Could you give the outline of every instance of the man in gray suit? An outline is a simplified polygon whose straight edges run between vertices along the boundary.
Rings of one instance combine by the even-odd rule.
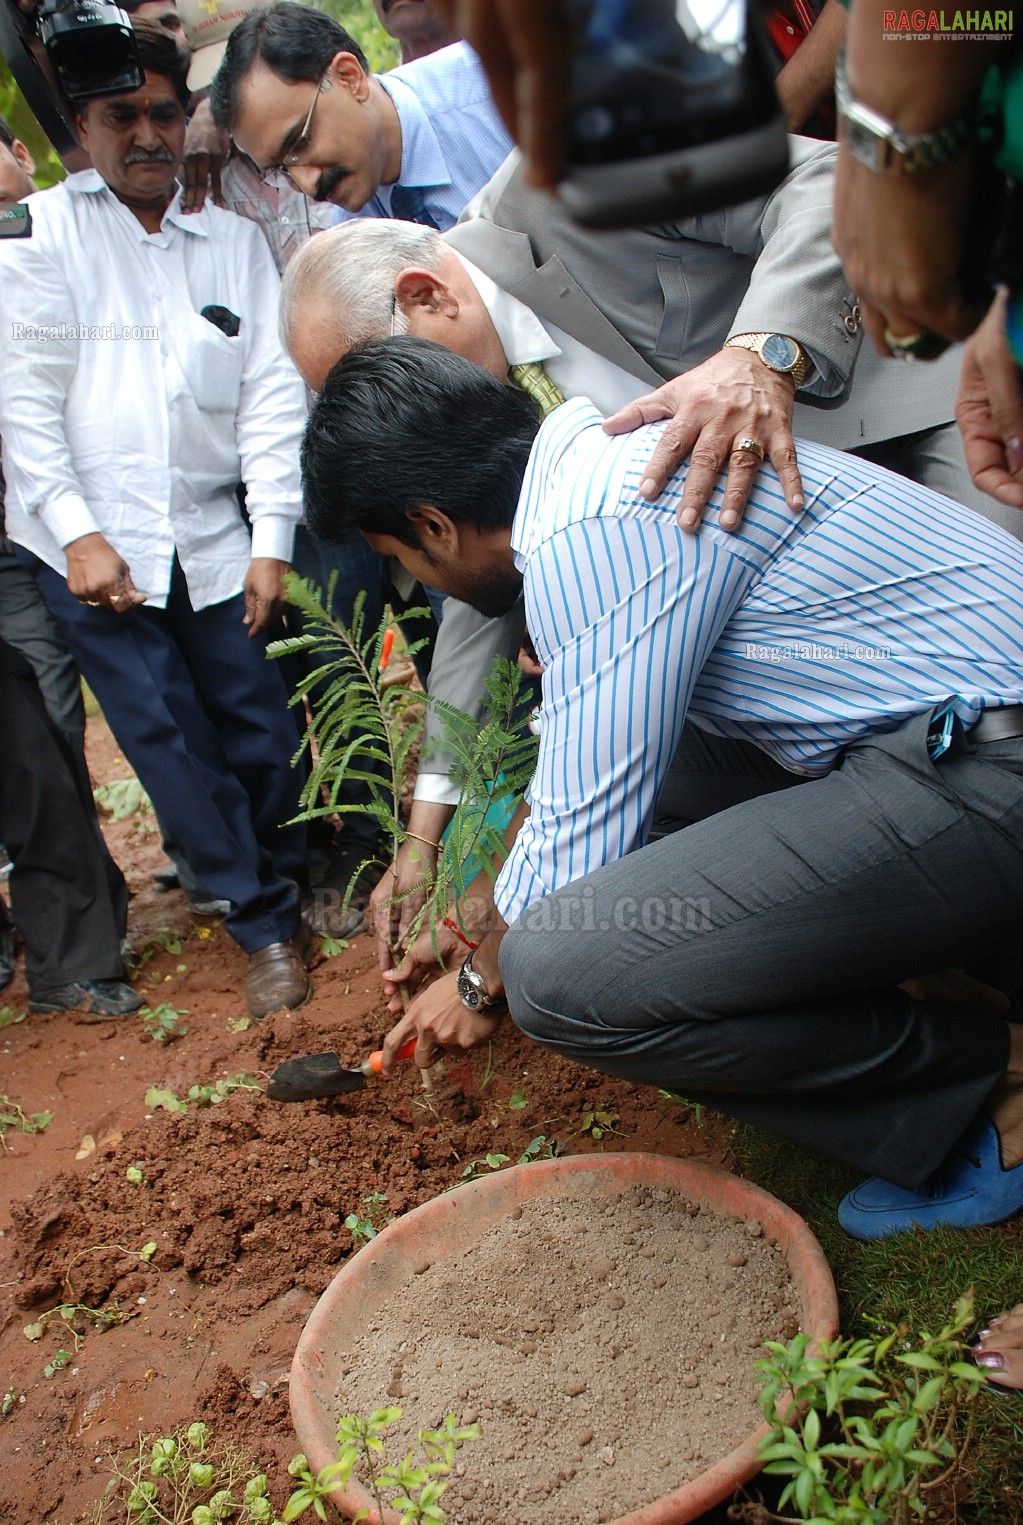
[[[724,465],[729,471],[721,522],[736,526],[762,457],[770,455],[794,511],[803,506],[792,433],[841,448],[856,448],[996,518],[1000,507],[971,487],[953,417],[958,361],[954,353],[931,366],[911,369],[865,349],[854,369],[861,338],[857,307],[829,244],[834,146],[793,139],[793,170],[771,197],[678,224],[606,234],[580,229],[550,199],[521,185],[514,154],[442,241],[402,223],[364,224],[319,235],[290,266],[281,297],[284,342],[309,385],[317,390],[331,366],[356,340],[404,331],[440,341],[505,379],[511,363],[541,361],[565,395],[589,395],[619,428],[675,415],[650,465],[648,496],[656,497],[667,475],[688,454],[692,462],[679,515],[684,527],[694,528]],[[464,710],[478,707],[480,678],[496,654],[515,655],[524,626],[520,609],[493,623],[449,599],[431,674],[431,692]],[[398,889],[409,889],[449,817],[453,801],[440,754],[434,754],[420,775],[410,826],[420,840],[417,865],[399,864]],[[799,354],[794,365],[775,367],[787,344]],[[374,899],[378,907],[394,887],[386,877]],[[402,902],[406,925],[415,898]],[[783,341],[765,356],[764,341]]]

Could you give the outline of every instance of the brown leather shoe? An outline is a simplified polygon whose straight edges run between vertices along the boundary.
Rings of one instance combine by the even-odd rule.
[[[300,929],[295,938],[271,944],[250,955],[246,979],[246,996],[249,1015],[256,1021],[281,1008],[297,1008],[308,998],[311,988],[307,967],[308,934],[300,922]]]

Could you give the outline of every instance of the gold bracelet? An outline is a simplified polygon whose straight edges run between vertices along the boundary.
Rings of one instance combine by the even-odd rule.
[[[405,830],[405,834],[406,838],[410,838],[430,847],[439,852],[443,851],[441,843],[434,841],[409,830]]]

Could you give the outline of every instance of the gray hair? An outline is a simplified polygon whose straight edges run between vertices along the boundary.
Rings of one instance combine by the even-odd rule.
[[[435,230],[418,224],[391,219],[359,218],[317,234],[306,243],[285,269],[280,300],[280,336],[289,352],[298,316],[309,299],[315,299],[325,311],[342,350],[364,340],[408,331],[408,317],[393,301],[397,275],[410,265],[440,272],[448,249]]]

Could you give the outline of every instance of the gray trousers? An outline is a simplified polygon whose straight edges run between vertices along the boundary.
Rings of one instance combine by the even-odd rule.
[[[531,905],[505,936],[499,957],[512,1017],[525,1034],[564,1055],[613,1075],[678,1093],[908,1187],[917,1186],[936,1168],[1005,1072],[1009,1024],[976,1010],[912,999],[896,986],[911,977],[962,966],[1019,938],[1023,917],[1023,738],[974,746],[960,732],[937,764],[926,755],[927,716],[918,716],[893,733],[852,744],[829,776],[781,789],[791,778],[749,746],[702,737],[688,726],[661,802],[673,816],[705,817]]]

